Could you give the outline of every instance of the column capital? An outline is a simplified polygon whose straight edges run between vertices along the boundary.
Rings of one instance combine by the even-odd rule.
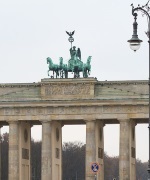
[[[9,121],[5,121],[9,124],[19,124],[19,121],[15,120],[17,121],[7,120]]]
[[[121,118],[117,119],[120,123],[123,122],[130,122],[130,118]]]
[[[103,128],[106,124],[103,119],[96,119],[97,124],[98,123],[101,123],[103,126]]]
[[[95,124],[96,120],[97,119],[84,119],[84,122],[88,123],[89,122],[94,122]]]
[[[53,120],[48,120],[44,119],[46,120],[40,120],[40,121],[42,124],[47,123],[51,123],[52,121]]]

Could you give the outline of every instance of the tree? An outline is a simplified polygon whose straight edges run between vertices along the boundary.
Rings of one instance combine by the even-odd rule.
[[[31,174],[32,180],[41,180],[41,141],[34,141],[32,138],[31,143],[31,162],[32,176]]]
[[[9,135],[8,133],[4,133],[1,137],[1,169],[2,173],[1,171],[1,176],[2,180],[8,180],[8,147]]]
[[[104,154],[104,179],[107,180],[113,180],[111,179],[116,178],[118,180],[119,174],[119,159],[116,155],[116,157],[112,157],[108,156],[105,152]]]
[[[78,142],[65,142],[67,143],[63,143],[63,145],[62,150],[63,148],[62,156],[62,160],[63,180],[84,180],[85,178],[85,145],[82,144],[84,143]]]

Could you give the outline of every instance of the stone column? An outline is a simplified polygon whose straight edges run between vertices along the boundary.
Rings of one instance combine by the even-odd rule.
[[[52,160],[51,143],[51,122],[49,121],[42,121],[42,145],[41,162],[41,179],[44,180],[52,180],[52,163],[51,165]]]
[[[62,126],[60,121],[52,121],[51,126],[51,141],[52,147],[51,145],[52,159],[51,157],[52,161],[52,180],[54,179],[55,180],[62,180]]]
[[[131,120],[130,123],[130,130],[129,128],[130,132],[130,179],[136,180],[136,141],[135,128],[136,124],[134,120]]]
[[[95,129],[96,135],[96,162],[99,163],[99,170],[97,174],[97,180],[104,180],[104,135],[103,130],[104,124],[102,120],[96,120],[96,125]]]
[[[123,120],[119,120],[120,122],[120,144],[119,167],[119,179],[122,180],[134,180],[136,179],[135,170],[135,134],[134,130],[135,126],[135,123],[129,119],[125,119]]]
[[[0,139],[0,180],[2,180],[1,177],[2,179],[1,175],[2,177],[2,139]],[[1,136],[1,127],[3,126],[0,126],[0,138]]]
[[[20,123],[19,121],[19,180],[29,180],[31,179],[30,173],[31,175],[30,170],[30,165],[31,151],[31,147],[30,149],[31,143],[31,131],[30,124],[29,122],[25,122],[21,121]]]
[[[96,145],[95,130],[95,120],[89,120],[91,121],[86,121],[86,160],[85,164],[86,168],[86,176],[85,174],[86,180],[92,180],[94,179],[94,175],[91,170],[91,163],[96,162]]]
[[[9,122],[9,160],[8,164],[9,168],[8,172],[9,174],[8,173],[9,180],[19,180],[19,133],[18,122],[16,121],[12,122]]]

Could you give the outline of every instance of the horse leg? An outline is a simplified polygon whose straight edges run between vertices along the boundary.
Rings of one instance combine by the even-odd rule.
[[[47,73],[49,77],[49,69],[47,72]]]
[[[60,78],[63,78],[63,70],[60,70]]]
[[[68,71],[65,71],[65,78],[68,78]]]
[[[57,74],[58,76],[57,71],[55,71],[56,75],[56,79],[57,78]]]
[[[78,76],[80,79],[80,73],[79,71]]]

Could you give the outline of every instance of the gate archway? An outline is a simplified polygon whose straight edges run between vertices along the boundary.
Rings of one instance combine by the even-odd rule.
[[[0,125],[9,124],[9,180],[30,180],[30,130],[31,126],[41,124],[42,126],[42,169],[41,167],[42,180],[61,180],[62,175],[61,165],[62,161],[61,156],[62,146],[61,142],[62,136],[62,126],[66,124],[86,124],[86,180],[91,180],[95,177],[91,170],[91,163],[95,162],[99,163],[101,171],[97,175],[97,180],[104,180],[104,166],[103,162],[104,142],[103,128],[105,124],[120,124],[120,133],[119,164],[119,175],[120,179],[135,179],[135,160],[136,154],[135,139],[135,127],[137,123],[148,123],[148,90],[147,81],[98,81],[94,78],[82,78],[78,79],[43,79],[38,83],[0,84]]]

